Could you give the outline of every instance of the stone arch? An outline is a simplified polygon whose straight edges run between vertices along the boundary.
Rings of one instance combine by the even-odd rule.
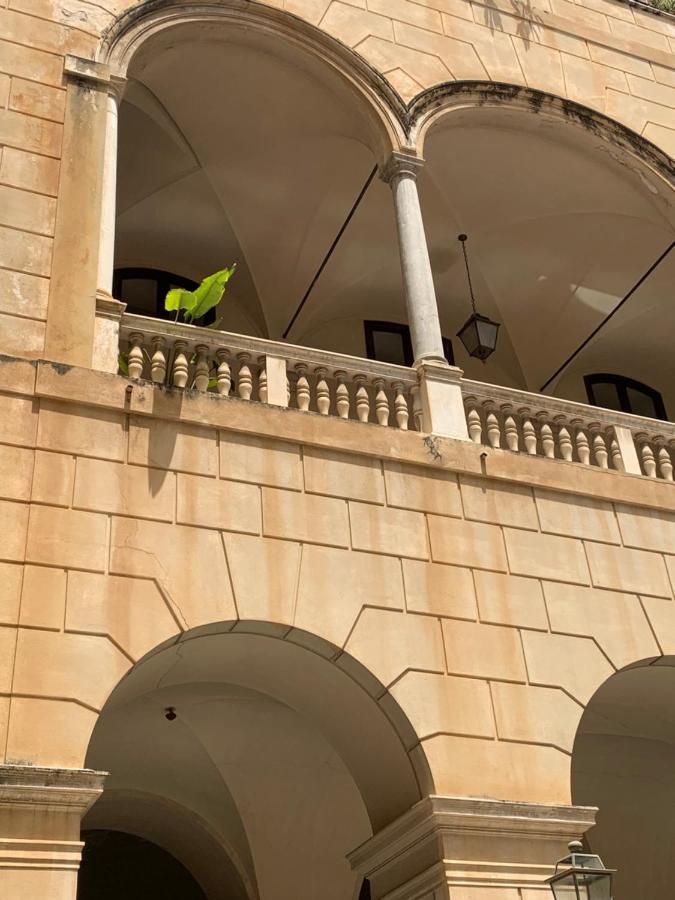
[[[613,119],[580,103],[532,88],[497,82],[469,81],[455,81],[437,85],[422,92],[412,99],[407,110],[407,128],[410,145],[422,156],[428,134],[442,118],[449,114],[477,108],[519,111],[584,130],[594,138],[598,138],[622,158],[637,161],[671,188],[675,187],[675,167],[671,158],[655,144]]]
[[[571,762],[572,803],[598,807],[597,824],[585,835],[590,848],[601,856],[605,865],[618,870],[615,880],[615,900],[645,900],[669,892],[675,872],[672,851],[672,838],[675,821],[673,814],[675,795],[675,714],[672,699],[675,688],[675,656],[660,656],[643,659],[619,669],[599,686],[587,704],[579,722]]]
[[[236,0],[214,3],[185,0],[177,3],[170,0],[148,0],[122,13],[103,33],[97,53],[97,60],[110,66],[113,76],[125,77],[134,55],[148,40],[177,25],[189,23],[221,23],[238,28],[255,29],[279,39],[305,53],[309,53],[335,74],[367,118],[373,139],[372,149],[379,163],[383,164],[392,151],[405,145],[406,106],[397,92],[383,75],[379,73],[362,57],[343,43],[300,17],[255,1],[243,4]]]
[[[220,850],[208,858],[228,858],[229,882],[207,891],[208,898],[235,897],[245,900],[270,895],[270,824],[261,820],[277,818],[283,831],[284,810],[291,808],[298,822],[297,835],[288,839],[292,859],[311,823],[317,846],[327,841],[321,866],[334,862],[344,890],[359,888],[347,867],[346,854],[435,790],[424,751],[409,720],[386,688],[356,659],[324,639],[297,628],[261,621],[236,620],[199,626],[167,639],[141,658],[114,686],[98,717],[89,742],[85,766],[110,772],[105,793],[83,824],[83,828],[125,831],[157,844],[178,859],[203,885],[219,883],[208,865],[200,870],[198,849],[189,843],[181,852],[181,836],[192,818],[207,844],[220,841]],[[175,719],[165,717],[168,708],[175,708]],[[261,810],[263,794],[270,811]],[[335,803],[329,816],[325,804]]]

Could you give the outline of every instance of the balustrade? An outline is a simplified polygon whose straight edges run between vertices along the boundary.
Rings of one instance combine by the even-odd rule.
[[[662,422],[663,434],[648,432],[639,427],[650,420],[535,394],[464,380],[462,384],[469,437],[473,442],[495,448],[606,469],[673,481],[675,454],[675,426]]]
[[[304,412],[407,430],[424,431],[426,418],[422,400],[425,374],[409,368],[249,337],[126,314],[122,319],[120,366],[133,379],[149,378],[155,384],[292,408]],[[468,439],[491,448],[673,482],[675,463],[675,426],[568,401],[463,379],[459,382],[464,401]]]
[[[419,428],[421,412],[412,392],[417,388],[417,378],[413,369],[274,342],[126,314],[122,320],[120,366],[133,379],[148,378],[155,383],[177,388],[234,397],[247,402],[272,403],[322,415],[373,423],[403,430]]]

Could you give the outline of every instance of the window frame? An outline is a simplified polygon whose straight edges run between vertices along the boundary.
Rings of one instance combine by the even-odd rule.
[[[171,320],[175,319],[175,314],[164,309],[163,302],[167,292],[172,286],[192,291],[200,284],[186,277],[163,270],[150,267],[136,267],[117,267],[113,274],[113,296],[123,302],[121,295],[122,282],[126,280],[138,279],[153,280],[156,285],[155,313],[151,317],[160,319]],[[215,309],[212,309],[194,324],[204,325],[211,324],[215,319]]]
[[[364,320],[365,341],[367,359],[376,360],[375,351],[374,333],[378,331],[400,335],[403,341],[404,365],[412,367],[414,361],[411,336],[409,326],[405,324],[382,320]],[[454,352],[451,339],[444,337],[442,339],[445,358],[450,365],[454,365]]]
[[[595,399],[594,386],[601,384],[611,384],[616,388],[621,412],[633,415],[638,415],[632,411],[628,392],[629,388],[650,398],[654,404],[655,418],[664,421],[668,420],[666,409],[661,393],[655,389],[643,383],[631,378],[611,373],[595,373],[584,376],[584,382],[589,403],[594,406],[600,408]]]

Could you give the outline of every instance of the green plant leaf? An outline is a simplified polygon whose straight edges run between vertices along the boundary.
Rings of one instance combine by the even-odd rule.
[[[196,302],[193,292],[180,288],[176,288],[169,291],[166,296],[164,305],[166,311],[176,311],[181,309],[188,310],[192,308]]]
[[[123,352],[119,352],[118,357],[118,363],[119,371],[123,374],[127,376],[129,375],[128,360],[128,354]]]
[[[194,306],[185,312],[186,321],[189,315],[190,320],[199,319],[219,303],[225,290],[225,286],[234,273],[236,267],[236,263],[230,267],[219,271],[205,278],[193,293],[195,300]]]

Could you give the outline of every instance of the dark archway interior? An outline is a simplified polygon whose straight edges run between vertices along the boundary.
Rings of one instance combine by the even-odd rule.
[[[127,833],[110,830],[93,830],[83,832],[82,838],[85,842],[81,867],[78,880],[77,900],[185,900],[206,900],[205,895],[187,869],[170,854],[152,842]]]

